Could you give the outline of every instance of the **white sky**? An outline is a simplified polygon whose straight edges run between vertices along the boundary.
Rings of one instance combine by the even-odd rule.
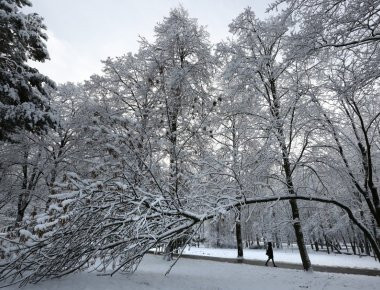
[[[49,38],[47,45],[51,60],[44,63],[31,64],[39,69],[41,73],[45,74],[58,83],[69,81],[78,82],[88,79],[90,75],[101,72],[102,65],[100,61],[109,57],[119,56],[128,52],[137,52],[139,34],[149,39],[153,39],[153,27],[167,15],[170,9],[176,7],[180,4],[189,11],[190,17],[198,18],[198,24],[207,26],[213,44],[228,37],[228,25],[246,6],[251,6],[258,17],[262,19],[266,17],[265,11],[267,6],[273,0],[138,0],[32,0],[33,6],[28,12],[32,11],[37,13],[45,19],[44,23],[47,25]]]

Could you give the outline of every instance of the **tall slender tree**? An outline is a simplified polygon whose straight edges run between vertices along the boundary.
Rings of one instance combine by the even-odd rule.
[[[292,195],[297,195],[297,187],[294,182],[293,174],[298,162],[301,158],[308,143],[307,133],[302,136],[303,129],[302,116],[306,102],[298,90],[292,89],[289,81],[291,73],[294,69],[294,64],[284,57],[287,47],[287,35],[289,24],[286,19],[281,16],[264,21],[257,20],[252,9],[248,8],[230,24],[230,31],[236,38],[231,44],[220,48],[229,55],[230,59],[226,66],[225,73],[226,78],[238,79],[239,90],[250,90],[252,95],[248,96],[253,99],[255,112],[245,112],[259,119],[259,122],[266,121],[266,128],[269,133],[267,138],[272,138],[272,143],[279,156],[279,167],[287,192]],[[301,225],[299,208],[296,200],[290,200],[293,219],[293,225],[303,265],[305,270],[311,270],[311,264],[307,253]],[[301,142],[301,150],[295,146],[295,142]],[[292,156],[297,156],[293,161]]]

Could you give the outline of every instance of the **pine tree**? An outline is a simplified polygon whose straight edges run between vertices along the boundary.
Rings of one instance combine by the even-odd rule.
[[[45,87],[53,87],[54,83],[47,77],[39,73],[38,70],[27,65],[28,60],[38,61],[42,62],[49,58],[44,41],[48,38],[44,32],[46,28],[41,17],[35,13],[29,14],[25,14],[19,9],[32,4],[27,0],[1,0],[0,3],[0,140],[11,139],[10,134],[20,129],[24,129],[38,134],[48,127],[54,127],[55,121],[49,105],[49,96]]]

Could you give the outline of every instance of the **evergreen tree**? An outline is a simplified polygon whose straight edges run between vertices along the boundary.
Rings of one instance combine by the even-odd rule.
[[[41,17],[35,13],[25,14],[19,9],[32,4],[27,0],[1,0],[0,3],[0,140],[10,139],[10,134],[20,129],[24,129],[31,132],[38,133],[49,127],[53,127],[56,123],[49,105],[49,98],[46,88],[54,86],[54,83],[47,77],[39,73],[37,69],[30,67],[27,63],[28,60],[38,61],[42,62],[49,58],[44,41],[48,38],[44,32],[46,28]]]

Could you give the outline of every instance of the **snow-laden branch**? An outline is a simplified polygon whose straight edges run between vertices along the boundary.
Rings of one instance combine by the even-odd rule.
[[[81,190],[81,194],[66,212],[58,210],[47,219],[37,217],[42,223],[33,222],[26,228],[19,231],[18,244],[9,238],[0,237],[0,249],[7,258],[0,266],[0,282],[6,285],[17,283],[24,285],[28,283],[35,283],[43,279],[59,277],[88,268],[93,268],[97,270],[111,270],[112,275],[119,271],[134,272],[142,258],[150,249],[158,244],[172,239],[184,237],[185,242],[192,234],[194,226],[216,217],[222,212],[226,212],[245,205],[285,201],[286,200],[300,200],[310,202],[317,202],[335,205],[345,211],[349,217],[365,234],[378,255],[378,246],[375,239],[370,232],[355,216],[351,209],[344,204],[335,200],[326,198],[300,195],[291,195],[254,198],[247,198],[243,200],[226,199],[216,202],[213,196],[196,197],[190,202],[180,208],[171,205],[158,194],[145,195],[138,198],[132,193],[107,190],[100,191],[89,184]],[[202,203],[208,198],[210,204],[202,209]],[[59,195],[64,198],[68,196],[73,200],[73,195]],[[61,206],[62,202],[56,205],[57,209]]]

